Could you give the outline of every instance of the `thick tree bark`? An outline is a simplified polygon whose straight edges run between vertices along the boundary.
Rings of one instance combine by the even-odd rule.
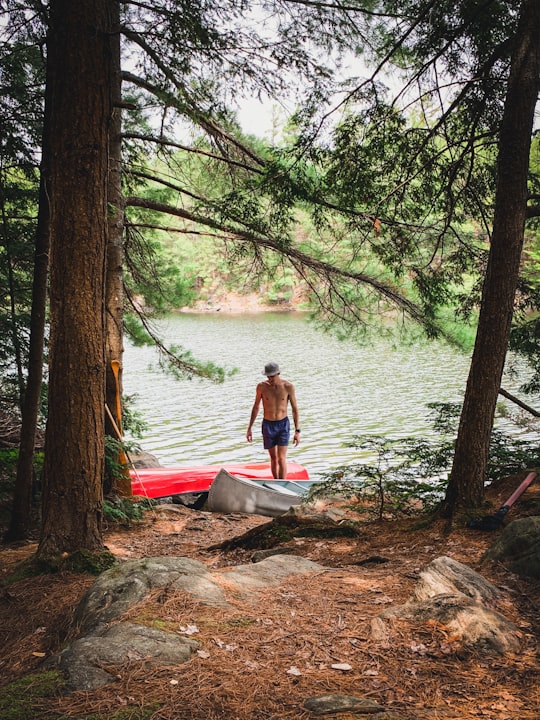
[[[506,356],[520,266],[527,209],[527,179],[534,112],[540,88],[540,0],[524,0],[521,5],[521,14],[516,35],[499,142],[498,171],[492,239],[483,290],[477,333],[460,422],[452,470],[443,509],[444,515],[451,515],[458,507],[478,507],[483,502],[487,463],[495,410]]]
[[[111,38],[112,82],[111,93],[113,105],[109,136],[109,150],[108,219],[109,231],[108,235],[105,301],[106,313],[106,399],[107,405],[116,422],[115,429],[107,414],[105,430],[107,434],[117,439],[116,427],[122,431],[122,414],[117,411],[118,404],[117,391],[121,402],[122,394],[123,325],[124,296],[123,289],[123,242],[124,213],[122,191],[122,165],[121,158],[122,136],[122,92],[120,38],[120,10],[118,1],[112,0],[111,7],[116,31]],[[113,493],[123,496],[131,495],[131,485],[128,468],[118,477],[106,476],[104,488],[105,493]],[[112,367],[112,361],[119,361],[118,379],[118,386]],[[126,462],[125,453],[120,453],[117,459],[119,463]]]
[[[38,555],[44,557],[77,550],[101,548],[102,488],[104,469],[105,339],[104,306],[105,268],[107,240],[107,194],[109,126],[111,118],[111,25],[109,0],[51,0],[47,55],[50,98],[51,143],[48,163],[51,241],[50,268],[50,306],[49,403],[45,445],[43,523]]]

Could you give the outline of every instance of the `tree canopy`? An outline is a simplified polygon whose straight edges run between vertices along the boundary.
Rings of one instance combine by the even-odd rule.
[[[489,390],[469,379],[448,506],[480,503],[485,478],[485,460],[513,312],[526,221],[538,214],[538,167],[528,161],[539,78],[538,2],[523,0],[521,3],[463,0],[460,3],[392,1],[347,3],[272,0],[271,2],[102,2],[94,9],[88,0],[76,11],[62,0],[47,4],[6,0],[2,3],[7,41],[2,57],[2,85],[6,88],[6,124],[14,119],[2,147],[20,168],[30,163],[35,189],[37,159],[42,154],[42,177],[48,181],[41,199],[52,215],[46,221],[51,243],[51,343],[68,346],[78,336],[81,314],[92,318],[95,308],[104,306],[76,342],[85,347],[106,343],[101,334],[106,320],[112,329],[106,334],[109,349],[101,360],[95,355],[93,367],[100,368],[95,386],[90,365],[79,363],[69,385],[53,379],[66,378],[73,369],[58,352],[52,354],[49,416],[76,417],[70,469],[56,456],[66,436],[60,422],[48,423],[50,485],[64,493],[80,460],[74,451],[82,436],[95,466],[81,488],[98,487],[101,464],[94,460],[102,451],[95,422],[102,379],[110,384],[109,359],[121,355],[125,296],[136,311],[135,295],[144,288],[155,307],[160,307],[150,275],[166,275],[167,270],[147,262],[152,250],[140,241],[149,230],[190,234],[195,244],[201,230],[228,248],[234,263],[261,273],[278,258],[291,266],[310,288],[316,313],[335,328],[352,333],[374,315],[396,316],[397,312],[421,324],[428,334],[453,338],[447,319],[473,317],[480,308],[479,338],[472,367],[489,376]],[[284,141],[274,146],[241,133],[235,106],[243,95],[295,98],[296,110],[284,132]],[[95,271],[85,310],[75,304],[71,323],[64,327],[65,311],[84,284],[87,252]],[[60,401],[75,382],[92,392],[92,413],[72,401],[68,410]],[[60,179],[73,164],[96,182],[93,204],[85,184]],[[38,126],[43,99],[46,98],[43,143],[31,129]],[[463,440],[479,434],[472,418],[482,415],[482,441],[467,445]],[[199,371],[186,354],[176,358],[178,367],[188,372]],[[68,76],[77,102],[62,106]],[[95,489],[84,501],[95,515],[100,493]],[[97,35],[77,54],[77,39],[86,40],[89,26]],[[509,261],[513,271],[505,276],[504,299],[498,289]],[[467,468],[475,466],[471,483],[464,481]],[[21,123],[23,112],[32,112],[32,123]],[[84,226],[84,217],[93,217],[94,227]],[[109,173],[94,174],[108,162]],[[48,67],[43,85],[43,56]]]

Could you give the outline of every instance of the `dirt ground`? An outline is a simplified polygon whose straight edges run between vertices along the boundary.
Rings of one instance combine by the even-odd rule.
[[[502,530],[489,533],[465,529],[446,533],[442,520],[421,529],[415,519],[365,524],[358,539],[297,538],[282,545],[332,570],[289,580],[277,588],[254,593],[252,602],[230,594],[233,611],[202,606],[181,592],[157,591],[129,613],[131,619],[192,637],[200,643],[199,651],[185,665],[150,670],[140,661],[130,660],[114,670],[118,682],[99,691],[74,693],[50,699],[35,718],[116,718],[123,708],[122,718],[213,720],[305,720],[315,717],[303,707],[306,698],[336,693],[372,699],[386,708],[379,718],[406,720],[538,720],[540,716],[539,642],[540,638],[540,583],[512,575],[504,567],[481,564],[482,555]],[[442,554],[467,564],[504,590],[507,598],[498,609],[517,625],[522,642],[522,653],[509,656],[490,656],[464,651],[445,626],[431,623],[417,627],[394,625],[395,639],[390,645],[374,644],[370,637],[370,620],[386,607],[406,601],[423,567]],[[60,573],[24,580],[0,589],[0,687],[13,679],[39,670],[44,660],[77,635],[70,623],[75,606],[94,578],[70,573]],[[157,556],[186,556],[204,562],[210,569],[251,562],[252,551],[208,549],[213,545],[268,521],[265,517],[242,515],[223,516],[176,506],[159,506],[132,528],[108,527],[104,538],[108,548],[120,558],[130,559]],[[34,551],[35,545],[0,546],[0,566],[2,578]],[[493,513],[519,483],[512,479],[489,491]],[[506,521],[527,513],[527,503],[519,501]],[[540,498],[540,489],[535,481],[525,496]],[[332,717],[343,720],[359,716],[340,712]]]

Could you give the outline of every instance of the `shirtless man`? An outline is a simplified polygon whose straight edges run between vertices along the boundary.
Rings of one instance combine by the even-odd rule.
[[[266,364],[263,373],[268,378],[257,385],[256,394],[246,435],[247,442],[252,442],[252,427],[259,411],[261,400],[263,405],[263,412],[262,431],[264,448],[268,450],[270,458],[272,474],[275,479],[285,479],[287,474],[287,451],[290,433],[290,423],[287,414],[288,403],[290,402],[295,429],[293,443],[298,446],[300,439],[299,417],[294,386],[288,381],[281,379],[278,363],[271,362]]]

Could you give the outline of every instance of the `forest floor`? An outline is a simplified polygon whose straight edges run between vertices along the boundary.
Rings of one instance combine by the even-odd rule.
[[[200,650],[181,666],[147,669],[142,661],[129,659],[114,670],[117,681],[99,691],[51,695],[24,719],[75,718],[89,720],[218,720],[309,720],[315,716],[303,707],[307,698],[333,693],[369,698],[385,707],[385,713],[373,716],[385,720],[537,720],[540,716],[540,583],[512,575],[503,566],[481,563],[482,557],[499,533],[460,529],[447,533],[441,520],[421,527],[417,519],[364,523],[359,538],[296,538],[282,545],[332,570],[311,575],[293,577],[277,587],[254,592],[253,601],[231,596],[232,611],[205,607],[180,592],[157,591],[129,613],[130,619],[189,635],[200,643]],[[522,640],[522,651],[517,655],[493,656],[463,650],[443,625],[395,626],[392,644],[375,644],[370,637],[370,620],[386,607],[403,603],[410,595],[422,568],[441,555],[465,563],[506,592],[503,614],[515,623]],[[94,577],[64,572],[30,578],[0,587],[0,697],[12,680],[39,672],[43,661],[77,636],[71,622],[76,605]],[[210,549],[214,545],[269,521],[259,516],[213,514],[183,507],[159,505],[131,528],[111,526],[105,532],[105,544],[120,560],[168,555],[195,558],[212,569],[250,563],[252,551]],[[0,546],[0,580],[4,580],[36,547],[33,543]],[[514,477],[489,488],[487,514],[494,512],[520,483]],[[540,488],[535,481],[516,505],[506,522],[529,513],[526,498],[540,498]],[[342,711],[331,717],[347,720],[360,716]]]

